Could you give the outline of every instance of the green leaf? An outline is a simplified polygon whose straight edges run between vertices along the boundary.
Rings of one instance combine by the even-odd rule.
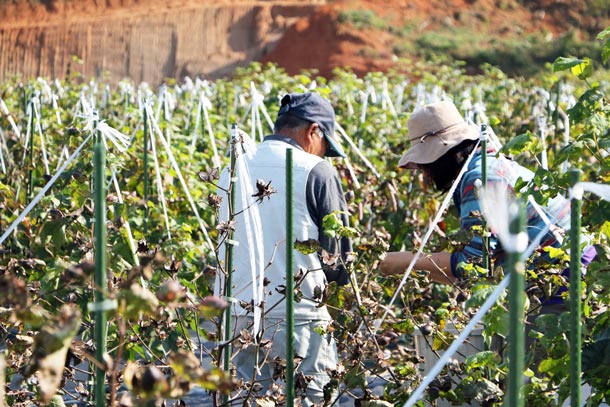
[[[542,314],[537,317],[535,321],[536,326],[540,328],[542,332],[548,337],[553,337],[557,335],[559,331],[558,325],[559,323],[559,319],[557,315],[551,314]]]
[[[323,224],[324,234],[329,237],[334,238],[338,236],[341,237],[346,237],[353,238],[359,236],[359,230],[355,228],[343,225],[342,219],[338,216],[342,214],[349,215],[345,212],[341,211],[334,211],[324,217]]]
[[[583,142],[579,141],[571,142],[562,148],[557,154],[555,160],[555,164],[559,164],[565,161],[569,161],[573,160],[575,161],[582,156],[584,150],[584,146]]]
[[[304,255],[308,255],[317,252],[320,247],[319,241],[315,239],[310,239],[303,241],[295,240],[294,244],[294,248]]]
[[[610,239],[610,221],[605,221],[600,228],[600,233],[601,233],[606,236],[607,239]]]
[[[575,75],[580,79],[583,80],[589,78],[593,73],[593,68],[592,63],[590,59],[586,58],[583,62],[579,64],[572,67],[571,68],[571,72]]]
[[[490,285],[472,292],[474,293],[468,298],[465,304],[465,309],[481,306],[493,291],[495,290],[496,286],[494,285]]]
[[[509,154],[518,154],[524,151],[530,151],[535,150],[532,148],[536,142],[536,137],[529,131],[525,133],[517,136],[512,139],[505,144],[502,148],[502,152],[506,152]]]
[[[553,359],[551,358],[543,360],[538,367],[538,371],[541,373],[557,373],[562,371],[567,365],[567,355],[559,359]]]
[[[583,346],[582,353],[582,366],[583,370],[591,370],[597,367],[610,365],[610,328],[608,328],[592,343]]]
[[[391,325],[393,329],[397,332],[404,333],[410,333],[414,330],[414,325],[411,319],[407,318],[406,318],[400,322],[396,323],[394,323]]]
[[[142,315],[151,316],[159,305],[157,297],[149,290],[135,283],[133,283],[130,287],[121,289],[119,292],[118,297],[123,316],[129,319],[141,317]]]
[[[568,109],[568,114],[573,123],[579,123],[591,116],[595,111],[599,105],[599,101],[603,99],[603,93],[596,88],[589,89],[581,95],[578,101],[572,108]]]
[[[475,368],[489,366],[493,365],[495,357],[495,353],[492,351],[483,351],[477,353],[474,355],[468,357],[465,362],[469,368]]]
[[[505,308],[498,305],[491,308],[484,317],[485,331],[491,333],[496,334],[501,336],[505,336],[508,334],[509,320],[509,314]]]
[[[366,384],[365,375],[361,370],[361,369],[356,366],[349,370],[345,376],[344,383],[351,388],[366,388]]]
[[[462,386],[462,392],[464,397],[468,399],[473,399],[480,403],[483,403],[492,398],[495,398],[502,394],[502,390],[498,386],[492,382],[483,378],[475,382],[464,384]]]
[[[326,229],[336,229],[342,226],[343,226],[341,220],[337,215],[342,212],[340,211],[335,211],[323,217],[323,227]]]
[[[610,40],[607,40],[603,45],[601,54],[603,63],[606,64],[608,60],[610,57]]]
[[[444,350],[448,348],[454,340],[456,336],[448,332],[444,331],[435,330],[433,339],[432,348],[434,350]]]
[[[560,248],[555,248],[550,246],[546,246],[543,250],[547,252],[549,255],[551,259],[565,260],[569,260],[569,256],[564,250]]]
[[[577,66],[585,62],[583,61],[585,60],[572,57],[558,57],[553,64],[553,72],[557,72],[567,70]]]
[[[604,40],[608,38],[610,38],[610,27],[609,27],[597,34],[597,40]]]

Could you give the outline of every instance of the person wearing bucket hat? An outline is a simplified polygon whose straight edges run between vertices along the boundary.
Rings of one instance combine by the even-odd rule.
[[[462,229],[473,231],[473,238],[462,248],[451,252],[438,252],[420,256],[415,265],[416,269],[429,271],[432,282],[451,283],[464,275],[466,265],[480,263],[483,256],[483,239],[480,233],[474,232],[482,223],[480,215],[481,210],[477,195],[478,186],[482,177],[481,162],[482,154],[487,154],[487,168],[488,186],[493,184],[505,186],[512,193],[518,182],[532,180],[534,173],[490,148],[484,153],[478,146],[479,132],[476,126],[467,124],[454,104],[448,100],[424,106],[412,113],[407,123],[410,146],[397,163],[400,168],[423,170],[426,185],[431,183],[437,190],[445,192],[450,189],[470,156],[472,157],[452,197],[459,214]],[[564,197],[559,196],[549,201],[547,207],[542,208],[547,218],[554,222],[554,227],[544,235],[540,243],[541,247],[551,246],[561,247],[562,233],[569,225],[569,203]],[[414,252],[388,252],[381,263],[381,272],[386,275],[397,274],[404,272],[413,259]],[[531,204],[527,204],[527,232],[530,243],[537,236],[538,232],[546,227],[544,220]],[[492,261],[500,265],[504,258],[504,254],[496,236],[491,235],[488,248]],[[540,261],[552,262],[548,255]]]
[[[433,163],[443,156],[453,148],[466,140],[476,140],[480,137],[476,126],[467,124],[453,103],[448,101],[443,101],[438,103],[427,105],[412,113],[408,121],[408,134],[411,146],[402,156],[399,161],[398,166],[402,168],[417,169],[420,165]]]
[[[262,395],[274,386],[275,380],[281,381],[277,374],[278,360],[285,359],[287,335],[293,336],[295,355],[302,358],[296,371],[309,379],[296,390],[303,406],[321,405],[324,400],[325,387],[330,381],[329,372],[337,368],[338,359],[335,341],[330,333],[323,334],[332,320],[328,311],[321,301],[319,293],[331,280],[342,286],[348,283],[348,273],[345,267],[351,255],[352,243],[349,238],[335,239],[324,235],[323,218],[336,211],[344,225],[349,225],[347,206],[338,173],[324,157],[346,157],[334,135],[335,114],[331,104],[317,93],[290,93],[281,98],[281,103],[272,135],[266,136],[253,155],[244,157],[249,179],[255,191],[263,189],[261,200],[257,203],[261,224],[262,248],[256,247],[264,253],[264,274],[265,282],[261,311],[264,315],[260,323],[265,329],[254,333],[258,343],[268,342],[269,346],[260,346],[250,343],[240,346],[232,358],[238,378],[248,381],[257,380],[252,385],[253,392]],[[240,243],[233,247],[232,289],[236,304],[248,304],[251,308],[237,306],[233,309],[236,333],[253,326],[253,276],[259,279],[260,268],[256,267],[250,255],[252,242],[243,214],[248,210],[252,197],[243,197],[241,189],[236,187],[234,213],[236,213],[233,240]],[[295,240],[303,242],[317,241],[319,251],[304,253],[294,250],[295,284],[302,298],[294,304],[295,332],[286,332],[286,306],[281,291],[285,289],[286,247],[295,243],[286,241],[286,150],[292,150],[293,164],[293,231]],[[220,219],[228,219],[228,199],[223,199],[219,213]],[[226,169],[221,175],[218,186],[226,189],[229,183]]]

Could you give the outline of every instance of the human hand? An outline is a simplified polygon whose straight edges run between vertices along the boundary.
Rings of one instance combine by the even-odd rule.
[[[380,266],[381,273],[384,275],[392,275],[399,274],[405,271],[409,264],[411,260],[412,254],[409,252],[388,252],[382,260]]]

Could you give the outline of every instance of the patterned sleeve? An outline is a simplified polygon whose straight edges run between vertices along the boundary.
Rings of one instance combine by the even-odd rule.
[[[482,225],[481,210],[479,202],[476,195],[475,182],[481,178],[480,166],[474,166],[474,168],[466,172],[458,188],[455,193],[454,198],[459,213],[461,226],[462,230],[472,230],[474,227]],[[462,277],[464,274],[464,264],[468,263],[475,264],[482,262],[483,250],[483,239],[481,235],[481,231],[474,229],[472,238],[462,250],[454,251],[451,256],[451,271],[455,277]],[[490,250],[490,255],[493,255],[498,246],[497,239],[492,236],[489,240]]]

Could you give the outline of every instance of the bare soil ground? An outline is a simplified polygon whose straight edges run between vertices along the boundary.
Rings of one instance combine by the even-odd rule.
[[[357,75],[373,70],[386,70],[396,63],[396,49],[401,49],[401,57],[409,56],[409,37],[433,30],[467,29],[476,32],[483,41],[499,41],[543,33],[549,40],[570,31],[583,38],[591,38],[593,34],[602,30],[608,23],[610,0],[535,0],[529,1],[503,0],[314,0],[306,3],[321,5],[314,14],[303,18],[290,27],[277,45],[261,60],[277,63],[293,74],[303,69],[315,69],[327,77],[335,66],[350,67]],[[200,8],[260,4],[304,4],[306,1],[239,0],[0,0],[0,27],[23,26],[29,27],[79,19],[110,19],[123,15],[139,15],[144,19],[159,12],[179,8],[191,8],[195,11]],[[374,20],[354,25],[353,20],[364,17]],[[592,10],[591,4],[597,4],[598,10]]]
[[[544,34],[549,41],[567,32],[574,32],[577,37],[588,40],[608,24],[608,12],[600,11],[601,17],[587,16],[584,2],[567,0],[561,1],[542,0],[525,2],[493,0],[344,0],[332,2],[312,15],[300,20],[287,31],[277,46],[264,60],[277,63],[293,74],[302,69],[318,69],[323,76],[328,76],[335,66],[350,66],[355,73],[360,74],[373,70],[385,71],[395,64],[397,57],[394,50],[402,47],[403,56],[409,56],[408,39],[423,32],[455,30],[473,30],[484,41],[501,41],[505,39]],[[343,20],[362,18],[368,10],[368,16],[378,17],[374,22],[356,27]]]

